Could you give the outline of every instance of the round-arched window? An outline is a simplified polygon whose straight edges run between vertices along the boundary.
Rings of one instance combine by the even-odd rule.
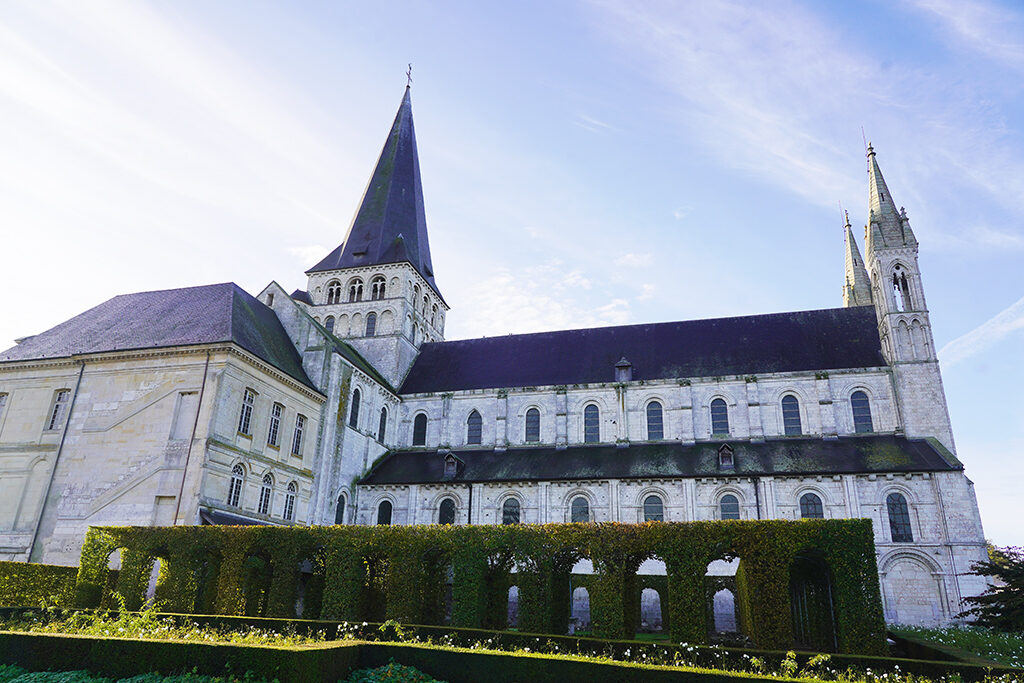
[[[728,408],[724,399],[716,398],[711,402],[710,407],[712,435],[729,435],[729,427]]]
[[[600,415],[599,408],[593,404],[589,404],[584,409],[584,443],[596,443],[600,441]]]
[[[739,502],[736,496],[732,494],[725,494],[720,500],[720,519],[725,520],[740,520],[740,513]]]
[[[646,412],[647,424],[647,436],[648,440],[662,440],[664,436],[663,411],[662,404],[657,401],[652,401],[647,404]]]
[[[412,446],[424,446],[426,442],[427,424],[427,417],[425,413],[420,413],[415,416],[414,420],[412,442]]]
[[[478,411],[474,409],[470,413],[467,419],[467,439],[466,443],[470,445],[479,445],[482,441],[482,418]]]
[[[572,500],[570,508],[571,516],[570,518],[572,523],[585,523],[590,521],[590,512],[588,500],[583,496],[578,496]]]
[[[439,505],[438,523],[442,525],[455,525],[456,509],[455,501],[451,498],[444,498]]]
[[[502,509],[502,525],[516,524],[520,523],[520,505],[518,500],[514,498],[507,498],[503,504]]]
[[[535,443],[540,441],[540,411],[536,408],[531,408],[527,410],[525,418],[525,441],[528,443]]]
[[[643,504],[643,514],[645,522],[656,521],[664,521],[664,510],[662,498],[657,495],[652,494],[645,498]]]
[[[802,426],[798,399],[794,395],[788,394],[781,398],[781,403],[784,431],[785,435],[798,435],[802,434]]]
[[[801,518],[806,519],[824,519],[823,505],[820,497],[814,493],[809,492],[802,495],[799,502],[801,514]]]
[[[387,500],[384,500],[379,503],[377,514],[377,525],[391,525],[393,507],[391,502]]]

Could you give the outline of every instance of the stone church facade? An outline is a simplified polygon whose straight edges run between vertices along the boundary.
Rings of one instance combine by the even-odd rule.
[[[307,289],[289,293],[273,282],[254,298],[231,283],[119,296],[0,354],[0,558],[75,564],[85,529],[92,524],[469,524],[746,519],[869,518],[874,528],[887,620],[910,623],[946,623],[959,611],[961,598],[984,590],[984,581],[964,573],[985,555],[985,542],[972,484],[956,454],[917,256],[918,245],[905,211],[897,208],[869,147],[869,214],[863,259],[847,220],[843,307],[816,311],[589,329],[445,342],[448,308],[433,275],[408,89],[345,241],[307,272]]]

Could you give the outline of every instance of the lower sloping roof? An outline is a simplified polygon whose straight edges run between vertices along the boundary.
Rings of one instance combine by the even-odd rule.
[[[706,442],[684,445],[677,442],[644,443],[620,447],[613,445],[571,446],[561,450],[551,447],[511,448],[505,451],[483,450],[452,451],[462,463],[455,478],[444,476],[444,457],[433,451],[401,451],[388,453],[359,483],[369,485],[573,480],[677,478],[720,476],[800,475],[941,471],[960,470],[963,466],[933,439],[913,439],[890,435],[870,435],[823,439],[818,437],[771,439],[761,442],[740,441]],[[724,442],[734,449],[734,469],[720,469],[718,451]]]
[[[317,390],[303,370],[301,358],[276,315],[272,310],[233,283],[211,285],[119,295],[19,344],[0,353],[0,362],[58,358],[84,354],[183,346],[211,343],[232,342],[312,389]]]

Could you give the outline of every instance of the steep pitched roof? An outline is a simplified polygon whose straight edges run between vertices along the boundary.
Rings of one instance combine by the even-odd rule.
[[[724,442],[707,442],[685,445],[675,442],[636,444],[625,447],[610,445],[579,445],[560,450],[550,447],[511,448],[503,452],[488,450],[463,450],[454,452],[461,462],[457,475],[445,477],[443,456],[435,452],[415,451],[392,452],[378,462],[359,484],[409,484],[572,480],[613,478],[634,479],[717,476],[784,475],[941,471],[960,470],[963,466],[932,440],[914,439],[889,435],[869,435],[826,440],[819,437],[772,439],[762,442],[728,441],[733,450],[734,468],[719,468],[718,450]]]
[[[343,243],[307,272],[317,272],[352,267],[404,262],[409,262],[440,296],[432,270],[409,87],[407,87],[391,130]]]
[[[312,389],[317,390],[303,370],[301,359],[280,322],[272,310],[233,283],[211,285],[119,295],[55,327],[25,340],[20,344],[0,353],[0,362],[58,358],[91,353],[173,347],[212,343],[232,342]]]
[[[716,319],[584,329],[424,344],[401,388],[402,394],[476,389],[611,382],[615,380],[614,365],[624,357],[633,364],[633,380],[646,380],[884,366],[874,309],[868,306]]]
[[[904,212],[897,210],[895,202],[889,191],[879,167],[873,147],[868,145],[869,200],[870,214],[866,234],[866,251],[870,253],[874,250],[887,247],[917,246],[917,241]]]
[[[863,306],[872,304],[872,296],[870,282],[865,265],[859,250],[847,214],[844,228],[845,236],[845,280],[843,292],[844,306]]]

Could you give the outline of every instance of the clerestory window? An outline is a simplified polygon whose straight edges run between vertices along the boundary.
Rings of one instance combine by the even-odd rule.
[[[470,445],[478,445],[482,443],[482,419],[480,413],[473,409],[467,419],[467,438],[466,443]]]
[[[427,422],[427,417],[425,413],[421,413],[416,415],[414,419],[412,441],[412,446],[424,446],[426,442]]]
[[[527,410],[525,418],[525,441],[528,443],[535,443],[540,441],[540,411],[536,408],[531,408]]]
[[[724,399],[716,398],[711,402],[710,407],[712,435],[729,435],[729,423],[728,408]]]
[[[798,399],[794,395],[788,394],[782,397],[781,403],[784,431],[785,435],[798,435],[802,434],[802,426]]]
[[[600,412],[598,406],[593,404],[589,404],[584,409],[584,443],[596,443],[600,441]]]
[[[658,440],[662,440],[664,436],[663,411],[661,402],[655,401],[651,401],[647,406],[646,410],[647,428],[647,439],[653,441]]]

